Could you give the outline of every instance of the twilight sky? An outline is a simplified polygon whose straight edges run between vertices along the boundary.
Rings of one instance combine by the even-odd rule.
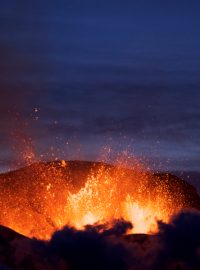
[[[58,158],[73,159],[100,159],[102,146],[110,145],[115,153],[128,148],[131,154],[141,158],[145,158],[152,167],[168,170],[200,171],[200,18],[200,6],[199,1],[146,1],[60,1],[49,1],[1,0],[0,7],[0,133],[0,170],[10,169],[17,161],[23,148],[21,138],[30,138],[38,155],[49,153],[43,158],[50,158],[53,152]]]

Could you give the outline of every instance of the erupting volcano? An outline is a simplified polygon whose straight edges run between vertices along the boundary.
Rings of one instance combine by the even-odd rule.
[[[129,228],[128,233],[146,233],[151,234],[157,232],[157,221],[168,222],[172,215],[185,208],[193,208],[200,209],[200,199],[196,191],[192,186],[175,176],[168,174],[156,174],[145,172],[142,166],[137,164],[130,169],[126,168],[120,164],[115,166],[104,163],[76,161],[62,161],[43,163],[36,163],[15,171],[0,175],[0,206],[1,210],[0,221],[1,224],[29,237],[35,237],[41,239],[49,239],[53,233],[67,225],[79,229],[84,229],[86,225],[112,224],[113,220],[125,220],[133,224],[133,228]]]

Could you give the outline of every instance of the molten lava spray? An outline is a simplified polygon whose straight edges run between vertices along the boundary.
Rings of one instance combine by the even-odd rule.
[[[104,223],[117,219],[123,218],[128,221],[131,221],[134,225],[132,232],[139,233],[146,233],[156,229],[156,219],[167,219],[167,215],[165,214],[162,201],[159,198],[159,203],[156,204],[156,199],[154,202],[148,198],[149,196],[147,188],[148,178],[144,173],[140,172],[140,175],[135,172],[135,183],[128,178],[125,178],[124,172],[122,168],[115,168],[115,171],[111,171],[103,166],[96,172],[91,172],[86,182],[84,187],[80,189],[77,193],[73,193],[69,192],[67,199],[66,210],[69,216],[67,222],[71,225],[81,229],[87,224]]]
[[[168,221],[171,215],[178,211],[181,207],[182,201],[182,197],[179,193],[176,198],[169,191],[166,184],[163,184],[159,179],[152,181],[152,175],[144,172],[143,168],[138,164],[131,169],[125,169],[121,164],[117,166],[113,166],[102,163],[72,162],[60,161],[62,162],[42,163],[38,163],[17,171],[13,175],[11,173],[1,181],[1,195],[0,206],[2,210],[1,215],[0,223],[15,230],[20,233],[30,237],[36,237],[42,239],[48,239],[54,231],[66,225],[72,226],[79,229],[83,229],[88,224],[108,223],[115,219],[123,219],[129,221],[133,224],[133,229],[128,233],[154,233],[157,229],[157,220]]]

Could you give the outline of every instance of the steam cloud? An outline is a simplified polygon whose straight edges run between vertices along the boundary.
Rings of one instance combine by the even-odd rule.
[[[185,210],[172,218],[169,224],[159,222],[159,232],[155,235],[150,236],[142,235],[125,235],[128,229],[131,229],[132,225],[128,222],[121,220],[113,221],[113,225],[107,224],[91,226],[86,226],[84,230],[77,230],[71,227],[66,227],[59,231],[55,232],[49,241],[40,241],[36,239],[20,238],[16,238],[9,243],[12,254],[8,261],[2,264],[1,270],[6,269],[70,269],[74,270],[83,269],[106,269],[126,270],[130,269],[139,270],[195,270],[200,269],[200,212]]]

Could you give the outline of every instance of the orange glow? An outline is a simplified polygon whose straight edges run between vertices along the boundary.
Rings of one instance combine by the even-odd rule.
[[[4,186],[5,192],[1,199],[0,204],[2,211],[0,223],[30,237],[36,237],[42,239],[48,239],[54,231],[66,225],[73,226],[78,229],[83,229],[86,224],[109,223],[114,219],[118,219],[122,218],[133,223],[133,229],[128,233],[154,233],[157,229],[157,220],[168,221],[171,215],[178,211],[181,205],[181,201],[175,200],[168,191],[167,187],[160,182],[156,187],[151,185],[151,175],[144,172],[143,168],[138,164],[131,169],[124,169],[121,165],[115,166],[109,166],[102,163],[91,167],[87,175],[82,174],[81,168],[77,167],[76,170],[80,170],[78,177],[77,184],[72,178],[72,171],[70,171],[70,162],[61,161],[59,167],[53,163],[46,167],[43,165],[32,165],[31,169],[34,176],[34,181],[30,184],[27,179],[22,180],[19,187],[14,186],[7,191]]]
[[[147,174],[137,171],[135,173],[137,184],[129,179],[124,178],[124,170],[120,167],[116,167],[116,171],[111,173],[103,167],[98,170],[97,174],[93,173],[87,179],[84,187],[80,189],[77,193],[69,193],[66,206],[69,215],[68,222],[69,224],[79,229],[84,228],[85,225],[90,224],[111,222],[114,219],[118,219],[123,218],[128,221],[132,222],[133,226],[134,226],[130,233],[152,233],[157,231],[157,220],[162,220],[167,222],[174,210],[168,207],[170,195],[165,194],[164,189],[157,197],[153,198],[150,195],[148,188],[149,177]]]

